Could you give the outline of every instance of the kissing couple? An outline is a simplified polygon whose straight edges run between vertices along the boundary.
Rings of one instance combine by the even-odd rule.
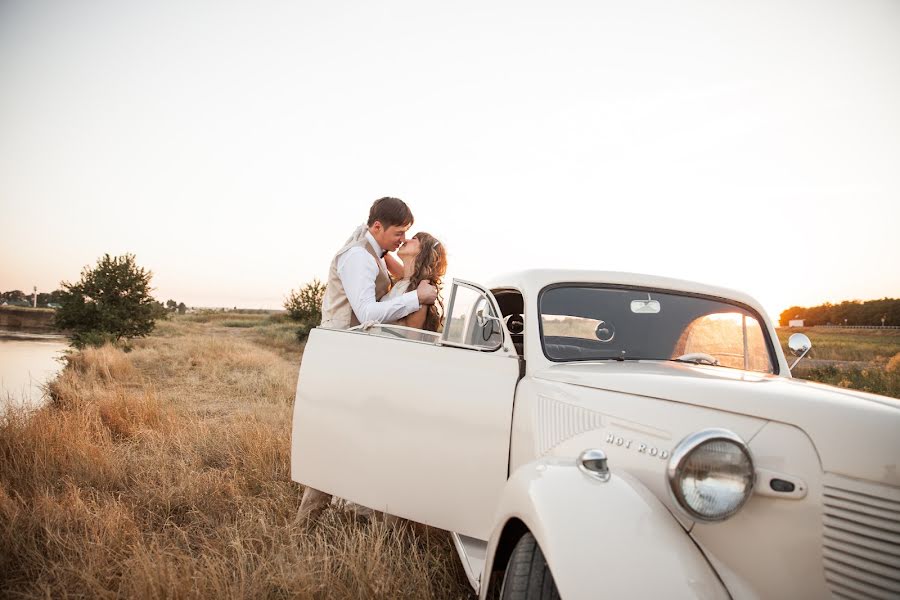
[[[385,196],[371,205],[367,222],[359,226],[332,259],[323,300],[321,328],[348,329],[359,325],[394,324],[437,332],[443,328],[443,305],[439,295],[447,266],[446,252],[443,244],[427,232],[419,232],[409,239],[406,234],[414,222],[412,212],[401,199]],[[314,522],[331,501],[331,495],[306,486],[301,502],[298,516],[307,523]],[[372,512],[359,506],[358,512]]]
[[[345,329],[362,324],[395,324],[438,332],[443,324],[442,304],[439,295],[447,264],[446,252],[442,243],[426,232],[420,232],[408,239],[406,235],[414,220],[409,207],[400,199],[385,196],[372,204],[366,224],[359,226],[332,259],[323,302],[321,327]],[[397,257],[389,254],[396,251]]]

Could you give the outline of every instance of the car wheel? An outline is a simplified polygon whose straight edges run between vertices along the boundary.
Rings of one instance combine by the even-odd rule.
[[[554,580],[542,551],[532,534],[526,533],[515,546],[508,562],[500,593],[501,600],[559,600],[560,596]]]

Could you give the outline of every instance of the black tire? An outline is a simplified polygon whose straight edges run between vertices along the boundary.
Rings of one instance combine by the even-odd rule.
[[[551,572],[541,549],[532,534],[526,533],[515,546],[508,562],[500,593],[501,600],[559,600],[560,596]]]

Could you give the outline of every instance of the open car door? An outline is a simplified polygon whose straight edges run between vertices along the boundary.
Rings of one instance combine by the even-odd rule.
[[[371,508],[483,540],[490,536],[494,511],[507,478],[510,434],[515,387],[519,376],[519,360],[500,317],[495,299],[486,288],[454,279],[442,334],[388,325],[346,330],[313,329],[303,355],[294,409],[292,443],[292,479]]]

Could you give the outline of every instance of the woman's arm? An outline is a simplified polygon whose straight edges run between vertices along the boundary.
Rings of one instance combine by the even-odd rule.
[[[427,314],[428,306],[426,305],[420,307],[418,310],[406,316],[403,320],[404,321],[403,325],[412,328],[423,329]]]
[[[385,263],[388,271],[395,280],[403,279],[404,275],[404,266],[391,254],[387,252],[384,256]]]

